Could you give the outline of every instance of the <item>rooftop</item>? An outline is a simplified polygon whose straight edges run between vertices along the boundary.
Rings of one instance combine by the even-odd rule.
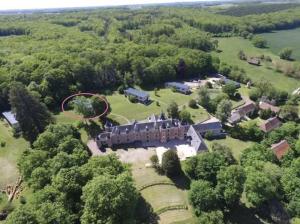
[[[12,111],[6,111],[8,112],[3,112],[2,114],[8,122],[12,125],[18,124],[18,121],[17,121],[15,116]]]
[[[287,141],[285,140],[283,140],[276,144],[273,144],[271,147],[275,154],[278,159],[281,159],[288,151],[290,147]]]
[[[276,117],[272,117],[274,118],[270,118],[267,120],[262,124],[261,123],[260,129],[265,132],[267,133],[277,128],[281,125],[281,121]]]
[[[261,101],[259,104],[259,108],[263,110],[265,110],[270,109],[272,112],[277,113],[280,111],[280,108],[272,105],[266,102]]]
[[[149,94],[146,92],[132,88],[129,88],[125,90],[126,93],[140,97],[145,98],[145,97],[149,97]]]
[[[185,89],[189,89],[189,86],[178,82],[168,82],[165,84],[176,87],[177,88]]]

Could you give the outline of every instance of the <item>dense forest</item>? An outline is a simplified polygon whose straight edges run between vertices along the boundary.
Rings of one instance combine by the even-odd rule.
[[[110,9],[82,11],[49,14],[1,15],[0,20],[0,43],[1,49],[0,56],[0,99],[1,111],[10,107],[7,102],[10,83],[16,81],[23,83],[50,108],[55,108],[63,98],[71,93],[82,91],[93,91],[108,92],[121,86],[136,85],[145,86],[161,84],[166,81],[207,75],[218,71],[220,62],[218,58],[212,57],[209,52],[218,48],[218,43],[212,37],[217,36],[228,36],[239,35],[249,38],[255,33],[300,26],[300,11],[297,7],[272,13],[239,17],[235,17],[217,14],[218,10],[211,10],[184,8],[151,7],[138,10],[122,9]]]

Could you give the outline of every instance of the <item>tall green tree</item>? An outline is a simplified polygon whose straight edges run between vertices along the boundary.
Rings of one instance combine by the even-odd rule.
[[[218,104],[216,112],[216,117],[222,122],[226,122],[229,117],[231,113],[232,107],[232,103],[228,100],[225,99],[223,100]]]
[[[125,223],[130,223],[130,221],[133,217],[138,197],[132,178],[127,174],[122,174],[115,178],[113,178],[110,176],[99,176],[95,178],[86,185],[83,189],[83,194],[82,199],[84,202],[84,206],[83,213],[81,219],[81,223],[86,224],[94,223],[103,224],[112,223],[110,224]]]
[[[29,91],[26,90],[25,86],[17,82],[12,85],[10,90],[9,99],[12,109],[16,115],[16,119],[17,119],[20,125],[24,138],[32,143],[37,137],[41,133],[45,130],[46,126],[50,124],[53,120],[53,119],[50,113],[47,109],[45,105],[41,103],[38,99],[31,95]]]

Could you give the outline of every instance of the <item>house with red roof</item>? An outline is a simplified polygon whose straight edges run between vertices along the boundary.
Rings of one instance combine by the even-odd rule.
[[[281,122],[277,117],[272,117],[274,118],[270,118],[260,125],[260,129],[266,133],[268,133],[273,130],[281,126],[282,123]]]
[[[283,140],[278,143],[272,145],[271,148],[275,154],[278,159],[280,159],[287,153],[290,148],[290,147],[287,141],[285,140]]]

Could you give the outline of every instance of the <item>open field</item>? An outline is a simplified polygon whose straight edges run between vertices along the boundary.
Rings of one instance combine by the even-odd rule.
[[[2,141],[6,142],[6,143],[5,147],[0,147],[0,165],[1,169],[0,182],[0,189],[2,189],[6,184],[15,183],[15,182],[19,175],[18,172],[17,165],[17,161],[20,156],[24,150],[28,147],[29,147],[29,144],[22,138],[21,137],[17,139],[13,137],[12,129],[10,128],[6,122],[2,121],[0,121],[0,141]]]
[[[269,48],[274,54],[278,55],[281,49],[286,48],[284,47],[289,47],[293,49],[293,53],[292,57],[297,60],[299,61],[300,59],[300,46],[299,42],[300,32],[300,28],[295,29],[278,31],[275,31],[268,33],[261,34],[260,36],[264,37],[267,40]]]
[[[233,37],[229,38],[218,38],[219,44],[219,49],[223,52],[217,53],[213,53],[221,59],[221,62],[225,62],[230,65],[237,66],[244,69],[248,77],[252,79],[254,82],[258,82],[262,80],[268,81],[274,85],[277,89],[284,90],[291,92],[300,86],[300,81],[286,76],[285,75],[267,67],[264,63],[260,66],[249,65],[246,61],[241,61],[237,56],[239,51],[243,50],[247,56],[259,56],[263,54],[266,56],[270,56],[273,60],[280,61],[283,63],[288,63],[290,62],[285,62],[279,59],[279,57],[277,56],[268,49],[263,49],[255,48],[250,41],[242,38],[237,37]]]

